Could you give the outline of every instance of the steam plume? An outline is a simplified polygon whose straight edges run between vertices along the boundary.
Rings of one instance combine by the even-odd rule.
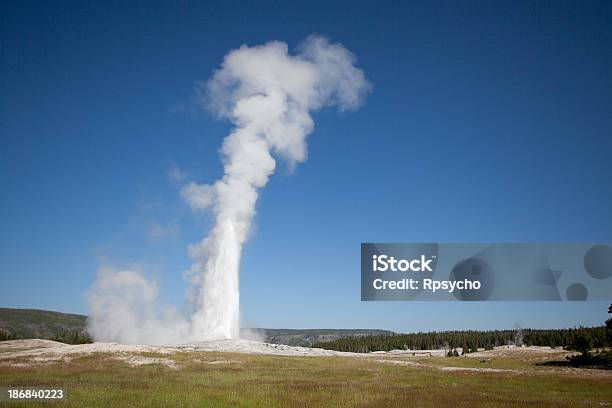
[[[227,54],[221,67],[202,88],[207,107],[219,117],[229,119],[235,127],[224,140],[220,153],[224,167],[224,177],[211,184],[188,184],[182,188],[181,195],[195,211],[212,211],[215,222],[208,235],[200,242],[189,247],[192,264],[190,271],[195,311],[190,320],[182,320],[171,314],[162,320],[152,311],[156,288],[136,272],[103,270],[90,298],[93,334],[99,339],[151,343],[168,343],[217,338],[239,338],[239,266],[242,247],[249,234],[259,189],[266,185],[276,166],[275,156],[284,159],[291,168],[307,159],[307,135],[313,131],[314,125],[310,112],[335,104],[341,110],[353,110],[359,107],[370,87],[362,71],[355,66],[355,56],[340,44],[333,44],[323,37],[311,36],[304,41],[295,55],[290,55],[284,42],[273,42],[253,47],[243,46]],[[107,308],[114,310],[113,319],[108,319]],[[131,330],[131,335],[124,334],[123,330]],[[159,330],[160,335],[150,334]]]

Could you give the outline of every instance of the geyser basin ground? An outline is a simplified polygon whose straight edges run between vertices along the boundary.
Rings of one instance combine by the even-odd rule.
[[[537,366],[538,361],[563,360],[568,352],[544,347],[502,348],[470,354],[470,357],[444,358],[403,351],[362,354],[268,344],[241,340],[225,340],[201,342],[172,347],[141,346],[104,343],[71,346],[44,340],[0,341],[0,375],[4,386],[21,387],[41,386],[65,389],[67,397],[62,406],[74,407],[139,406],[221,407],[230,406],[267,407],[320,407],[451,406],[455,407],[538,406],[606,406],[612,402],[612,370],[565,369]]]

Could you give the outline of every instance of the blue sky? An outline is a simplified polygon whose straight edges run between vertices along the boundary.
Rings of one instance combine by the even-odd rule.
[[[160,303],[182,305],[187,284],[181,277],[190,264],[185,246],[202,238],[211,221],[193,214],[181,200],[177,183],[169,176],[178,168],[188,181],[211,182],[223,173],[217,150],[231,126],[200,110],[194,99],[194,82],[208,79],[228,50],[278,39],[293,47],[308,34],[320,33],[352,49],[374,88],[363,107],[352,114],[325,110],[315,114],[316,129],[309,139],[309,159],[292,172],[281,166],[259,198],[254,230],[242,256],[241,299],[244,324],[262,327],[371,327],[404,331],[464,328],[551,327],[600,324],[606,317],[607,302],[563,303],[478,303],[360,302],[359,243],[365,242],[612,242],[612,4],[608,2],[305,2],[219,3],[105,2],[3,2],[0,8],[0,192],[0,306],[41,308],[86,314],[86,292],[102,262],[121,266],[139,263],[160,282]]]

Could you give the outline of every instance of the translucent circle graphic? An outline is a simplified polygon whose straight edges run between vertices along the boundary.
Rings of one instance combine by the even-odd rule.
[[[586,300],[588,296],[588,292],[587,288],[583,285],[579,283],[574,283],[567,288],[566,293],[567,300],[572,301],[582,301]]]
[[[588,250],[584,257],[584,268],[589,275],[597,279],[606,279],[612,276],[612,247],[605,245],[596,245]]]
[[[457,299],[467,301],[478,301],[488,299],[493,291],[495,284],[495,272],[484,260],[474,257],[459,262],[452,270],[450,274],[450,280],[462,280],[479,281],[481,285],[480,290],[456,290],[452,293]]]

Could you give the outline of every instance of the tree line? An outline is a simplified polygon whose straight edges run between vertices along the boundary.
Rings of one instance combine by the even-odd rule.
[[[68,344],[85,344],[94,342],[93,338],[85,331],[79,330],[68,330],[63,332],[51,335],[52,336],[40,336],[47,338],[51,340],[60,342]],[[5,329],[0,329],[0,341],[15,340],[22,339],[22,337],[15,334]]]
[[[587,335],[592,342],[594,348],[612,347],[612,340],[606,334],[608,329],[604,326],[600,327],[557,329],[525,329],[476,331],[472,330],[462,331],[422,332],[407,334],[367,336],[343,338],[332,341],[316,343],[313,347],[350,352],[369,352],[374,351],[409,350],[457,349],[474,351],[480,348],[489,349],[494,347],[512,344],[516,345],[562,347],[570,347],[575,344],[578,336]]]

